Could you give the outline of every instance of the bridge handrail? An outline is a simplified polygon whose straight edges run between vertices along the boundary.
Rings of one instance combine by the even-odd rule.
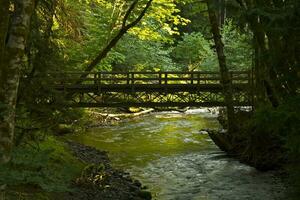
[[[189,71],[185,72],[179,71],[162,71],[154,72],[144,71],[146,72],[140,71],[132,71],[126,72],[118,71],[120,72],[114,71],[110,71],[112,72],[107,71],[91,72],[88,73],[83,71],[79,72],[66,71],[64,72],[52,72],[48,73],[48,75],[55,74],[69,74],[78,75],[87,74],[91,75],[98,74],[133,74],[131,73],[138,74],[166,74],[164,73],[171,74],[220,74],[220,72],[214,71]],[[246,74],[250,72],[251,71],[231,71],[228,73],[237,74]]]
[[[112,85],[119,84],[180,84],[194,84],[209,83],[220,84],[220,73],[211,71],[200,71],[186,72],[170,71],[148,72],[112,72],[103,71],[99,72],[94,72],[88,73],[87,77],[81,77],[87,72],[54,72],[49,73],[45,76],[38,76],[34,78],[46,79],[54,84],[60,84],[64,85],[73,84],[77,83],[82,85],[87,84],[101,85],[103,84],[107,85],[108,84]],[[251,83],[251,71],[231,71],[230,74],[232,83]]]

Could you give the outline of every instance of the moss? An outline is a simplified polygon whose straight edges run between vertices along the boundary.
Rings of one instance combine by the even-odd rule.
[[[57,135],[62,135],[74,132],[75,131],[72,125],[64,124],[59,124],[56,128],[55,130],[54,130]]]
[[[54,149],[53,153],[51,155],[51,159],[49,163],[50,166],[54,168],[61,168],[62,166],[66,167],[64,166],[70,167],[68,170],[71,176],[74,177],[79,174],[80,174],[81,170],[84,168],[85,164],[79,160],[75,157],[74,157],[72,152],[69,148],[63,141],[62,139],[52,136],[50,137],[49,137],[44,141],[40,144],[40,148],[43,149],[50,149],[50,148]]]
[[[71,185],[72,181],[79,176],[85,164],[74,157],[71,151],[64,143],[61,139],[52,136],[46,138],[44,141],[38,144],[38,150],[29,145],[16,148],[14,157],[15,159],[9,165],[5,167],[3,173],[0,173],[0,179],[5,181],[7,188],[4,194],[5,200],[16,199],[22,199],[26,200],[33,199],[41,200],[52,199],[56,199],[62,193],[73,190]]]

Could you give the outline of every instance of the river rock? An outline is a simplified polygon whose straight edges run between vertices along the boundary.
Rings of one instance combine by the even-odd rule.
[[[89,174],[85,177],[82,176],[76,180],[80,180],[74,183],[75,190],[69,194],[66,198],[60,198],[67,200],[94,200],[98,199],[105,200],[147,200],[152,199],[151,193],[147,191],[142,190],[142,184],[138,181],[131,178],[129,174],[124,172],[124,171],[113,168],[110,164],[110,161],[108,157],[107,152],[97,150],[97,149],[80,144],[70,141],[67,142],[67,143],[73,151],[75,155],[81,160],[85,162],[91,166],[92,172],[89,176]],[[103,176],[104,178],[96,182],[95,183],[95,178],[99,175]],[[97,166],[102,166],[101,169]],[[89,179],[90,176],[93,179]]]

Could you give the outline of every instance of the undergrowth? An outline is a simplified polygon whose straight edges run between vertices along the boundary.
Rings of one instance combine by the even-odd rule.
[[[265,106],[256,111],[252,119],[249,124],[249,128],[252,134],[267,136],[270,138],[275,137],[279,139],[287,150],[289,162],[297,161],[300,155],[300,115],[299,117],[300,109],[300,96],[296,96],[288,99],[282,104],[279,107],[275,108]]]
[[[52,137],[48,137],[42,142],[37,144],[31,143],[17,147],[14,149],[11,161],[5,165],[0,166],[0,185],[6,185],[6,189],[2,197],[4,199],[46,199],[51,196],[51,194],[55,193],[71,191],[72,189],[70,185],[73,179],[80,174],[84,164],[77,160],[67,148],[64,143]]]
[[[288,173],[289,185],[292,185],[291,191],[291,198],[299,199],[300,193],[300,162],[299,160],[300,154],[300,95],[289,98],[277,108],[267,107],[263,107],[256,111],[253,117],[250,121],[248,125],[248,131],[252,136],[252,138],[260,138],[260,144],[265,141],[272,145],[276,148],[272,150],[271,155],[273,156],[278,149],[281,148],[281,157],[283,157],[284,163],[280,163]],[[271,141],[277,141],[278,145],[273,145]],[[273,159],[268,157],[267,159]]]

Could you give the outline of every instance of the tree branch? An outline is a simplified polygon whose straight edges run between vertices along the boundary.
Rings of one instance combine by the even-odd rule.
[[[231,133],[235,131],[236,130],[235,117],[234,109],[232,92],[231,79],[229,73],[229,72],[226,61],[226,57],[224,53],[224,46],[221,35],[218,21],[214,6],[211,0],[207,0],[207,5],[209,17],[210,25],[211,23],[211,30],[215,44],[216,51],[219,63],[221,82],[223,89],[224,99],[226,104],[227,112],[228,127],[228,132]]]
[[[136,0],[130,7],[127,11],[124,18],[123,19],[123,24],[120,30],[116,36],[109,42],[90,64],[86,67],[85,71],[86,73],[82,75],[81,74],[81,78],[85,78],[91,70],[92,71],[96,66],[96,65],[100,63],[107,55],[111,50],[118,42],[127,32],[129,29],[137,25],[145,15],[151,4],[153,0],[149,0],[144,8],[139,15],[134,21],[127,25],[126,24],[127,21],[130,15],[137,4],[138,0]]]
[[[126,25],[126,23],[130,15],[136,6],[138,2],[138,0],[135,0],[131,5],[129,9],[127,11],[123,19],[122,26],[123,29]]]
[[[142,11],[137,19],[131,23],[126,26],[125,28],[128,30],[133,27],[137,25],[145,15],[147,11],[151,5],[151,4],[153,0],[149,0],[146,5],[144,9]]]

